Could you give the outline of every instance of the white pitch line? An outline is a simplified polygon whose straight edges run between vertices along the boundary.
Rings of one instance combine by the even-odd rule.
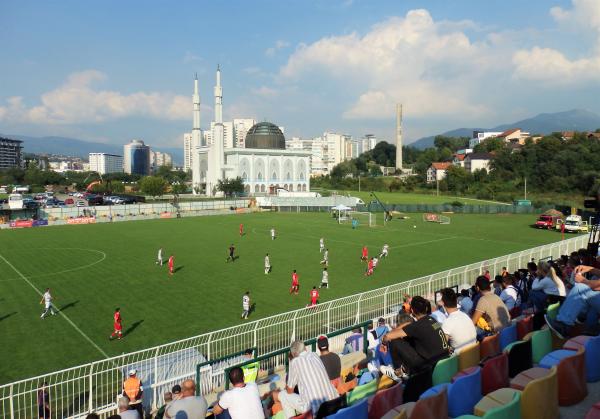
[[[77,331],[102,354],[105,358],[109,358],[108,354],[107,354],[89,337],[61,311],[59,309],[58,313]],[[43,294],[34,284],[30,282],[28,278],[24,275],[11,263],[2,255],[0,253],[0,258],[10,267],[31,287],[41,296],[43,296]]]
[[[450,237],[446,237],[427,241],[411,243],[407,244],[390,247],[390,249],[394,249],[408,247],[416,246],[430,243],[448,240],[454,239],[459,237],[451,236]]]

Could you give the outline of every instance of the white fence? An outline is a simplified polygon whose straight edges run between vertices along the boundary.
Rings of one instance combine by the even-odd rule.
[[[144,404],[147,409],[159,406],[162,402],[162,393],[186,378],[195,378],[195,365],[207,359],[215,359],[251,347],[257,347],[260,355],[288,346],[291,341],[298,339],[304,340],[367,320],[397,312],[405,294],[416,295],[430,295],[437,290],[449,286],[471,284],[484,269],[489,269],[493,276],[506,266],[510,272],[523,267],[533,258],[557,257],[587,246],[587,235],[573,238],[441,272],[355,295],[327,302],[311,309],[301,309],[163,345],[0,386],[0,418],[37,418],[37,394],[44,381],[48,383],[53,418],[80,416],[92,411],[101,412],[114,411],[116,396],[120,392],[125,370],[135,367],[144,384]],[[222,386],[223,374],[205,374],[201,384],[202,393],[210,393],[214,387]],[[11,362],[5,358],[2,362]]]

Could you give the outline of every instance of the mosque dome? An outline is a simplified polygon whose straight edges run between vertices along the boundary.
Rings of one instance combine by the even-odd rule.
[[[260,122],[252,126],[247,133],[245,140],[245,148],[258,149],[285,149],[285,138],[282,132],[277,125],[266,121],[264,122]]]

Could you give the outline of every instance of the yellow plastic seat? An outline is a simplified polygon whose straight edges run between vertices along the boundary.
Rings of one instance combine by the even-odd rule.
[[[478,365],[480,360],[480,352],[479,343],[474,343],[463,348],[458,355],[459,359],[459,371]]]

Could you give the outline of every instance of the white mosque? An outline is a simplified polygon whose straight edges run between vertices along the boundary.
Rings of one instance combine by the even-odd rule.
[[[240,177],[244,183],[245,192],[250,195],[274,194],[280,188],[293,192],[306,192],[310,190],[310,152],[286,150],[284,135],[277,125],[267,122],[260,122],[249,128],[244,143],[246,148],[225,148],[222,109],[221,69],[217,67],[215,93],[215,117],[212,132],[212,142],[207,144],[202,138],[200,126],[200,100],[197,76],[194,82],[192,146],[192,177],[194,193],[210,196],[218,196],[217,185],[219,180]]]

